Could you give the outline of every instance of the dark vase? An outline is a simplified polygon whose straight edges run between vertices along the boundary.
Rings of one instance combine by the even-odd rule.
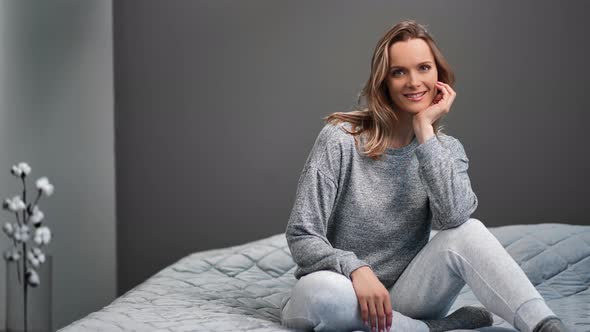
[[[46,254],[46,260],[36,269],[40,282],[38,286],[34,287],[26,284],[26,330],[25,327],[25,310],[24,297],[25,293],[24,284],[25,280],[23,276],[23,265],[25,257],[23,257],[17,262],[7,262],[5,259],[6,269],[6,332],[52,332],[52,255]]]

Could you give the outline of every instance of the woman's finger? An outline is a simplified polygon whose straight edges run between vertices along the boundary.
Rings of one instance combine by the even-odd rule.
[[[446,102],[445,112],[446,112],[450,111],[450,107],[455,99],[456,93],[451,86],[443,82],[442,81],[440,85],[445,89],[446,93],[446,98],[445,102]]]
[[[437,96],[436,94],[434,102],[435,104],[441,101],[439,100],[442,100],[443,94],[442,92],[441,92],[439,93],[437,93]]]
[[[445,110],[446,109],[450,106],[449,100],[450,102],[450,91],[449,93],[448,86],[444,84],[446,83],[439,82],[438,85],[439,86],[441,87],[442,92],[442,96],[441,101],[443,102]]]
[[[442,82],[442,84],[446,89],[449,95],[450,96],[452,97],[456,95],[456,92],[449,84]]]
[[[368,302],[364,299],[359,302],[361,311],[361,317],[363,321],[366,325],[370,327],[371,326],[369,322],[369,315]]]
[[[389,296],[388,297],[384,304],[384,308],[386,315],[386,320],[385,331],[389,332],[389,331],[391,328],[392,322],[392,318],[393,314],[392,311],[391,300]]]
[[[448,96],[449,93],[444,83],[440,82],[438,82],[437,86],[439,87],[442,93],[442,97],[444,98]]]
[[[385,299],[381,297],[377,299],[376,300],[376,305],[378,320],[378,331],[380,332],[385,330],[385,322],[386,318],[385,316],[384,305]]]
[[[453,102],[456,97],[456,93],[453,88],[449,86],[448,88],[450,92],[450,101],[449,105],[453,103]]]
[[[448,84],[445,83],[445,84],[447,88],[450,93],[451,97],[452,96],[456,95],[456,93],[454,89]]]
[[[376,332],[377,317],[376,314],[376,306],[374,302],[373,298],[369,298],[368,301],[369,314],[370,326],[372,330],[372,331]]]

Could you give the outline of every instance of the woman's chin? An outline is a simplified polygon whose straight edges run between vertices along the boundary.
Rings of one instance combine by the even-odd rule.
[[[414,115],[424,110],[427,106],[432,104],[432,100],[427,103],[427,101],[423,99],[417,102],[411,102],[403,101],[401,109],[402,109],[406,112],[414,114]]]
[[[405,108],[407,112],[413,113],[417,113],[425,109],[425,103],[421,102],[417,102],[419,103],[406,104],[404,108]]]

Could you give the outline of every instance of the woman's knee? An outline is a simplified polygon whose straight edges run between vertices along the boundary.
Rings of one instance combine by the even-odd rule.
[[[466,234],[464,233],[471,234],[474,232],[478,232],[487,231],[487,227],[483,223],[483,222],[478,219],[474,218],[470,218],[457,227],[447,229],[443,230],[453,234],[458,234],[455,236],[461,236]]]
[[[356,295],[351,281],[343,275],[334,271],[320,270],[301,277],[294,287],[294,294],[306,297],[310,304],[315,303],[322,305],[334,305],[342,303],[349,303],[353,300],[356,300]]]
[[[476,245],[480,240],[484,240],[489,237],[493,237],[493,235],[480,219],[470,218],[468,220],[459,226],[441,231],[445,236],[450,238],[445,241],[451,247],[459,249],[465,246]]]
[[[474,218],[469,218],[469,219],[458,227],[461,230],[469,229],[468,232],[471,232],[475,230],[477,231],[481,231],[483,230],[487,231],[487,227],[485,226],[481,220]]]
[[[350,327],[358,323],[358,316],[360,316],[360,311],[358,305],[358,301],[351,281],[343,275],[332,271],[324,270],[311,273],[300,278],[293,287],[292,294],[290,300],[288,316],[297,317],[305,317],[308,322],[315,326],[316,330],[326,331],[333,329],[337,330]],[[286,322],[290,317],[285,317]]]

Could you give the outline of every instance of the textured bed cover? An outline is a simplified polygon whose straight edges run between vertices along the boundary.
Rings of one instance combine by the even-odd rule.
[[[293,276],[295,265],[291,257],[284,232],[269,237],[235,246],[198,252],[187,256],[170,265],[115,300],[109,305],[78,320],[59,330],[63,332],[82,331],[296,331],[281,326],[279,308],[283,297],[287,295],[296,280]],[[554,223],[544,223],[532,225],[515,225],[489,228],[521,267],[546,300],[550,308],[560,317],[572,331],[590,331],[590,226],[585,226]],[[461,291],[450,312],[466,305],[481,305],[467,284]],[[478,331],[516,331],[510,324],[494,314],[494,326],[480,329]],[[432,230],[431,237],[438,231]]]

